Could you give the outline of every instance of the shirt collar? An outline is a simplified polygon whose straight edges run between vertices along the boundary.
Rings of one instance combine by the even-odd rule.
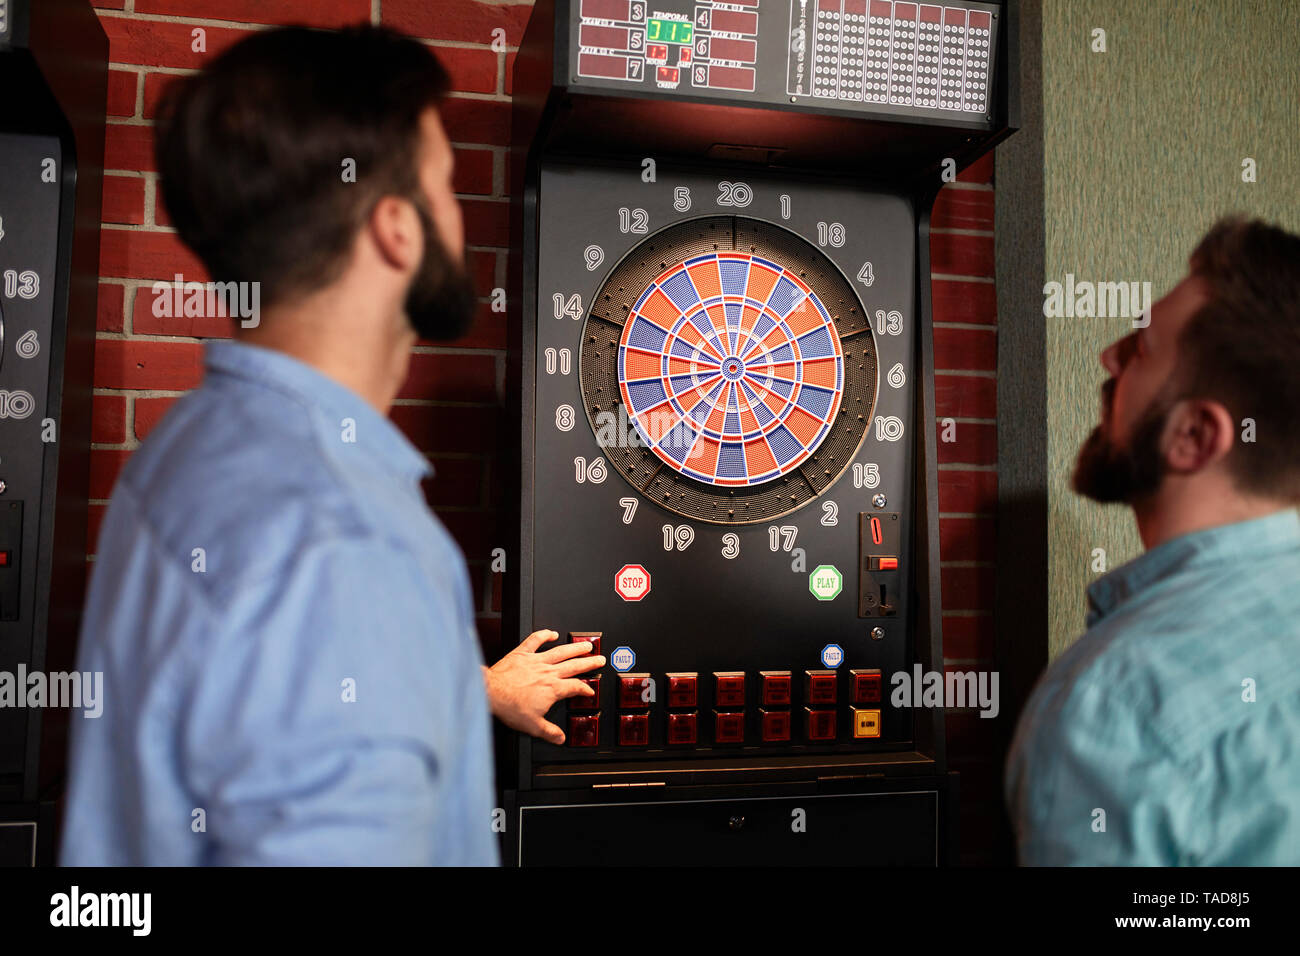
[[[1088,587],[1088,628],[1110,614],[1136,594],[1164,579],[1184,570],[1228,562],[1246,564],[1277,553],[1300,548],[1300,514],[1292,507],[1267,516],[1215,527],[1180,536],[1162,544],[1100,578]]]
[[[433,474],[433,467],[396,426],[355,392],[305,363],[282,352],[241,342],[221,340],[207,342],[205,346],[205,364],[208,375],[238,379],[278,391],[319,413],[337,434],[343,420],[350,418],[355,422],[356,444],[365,449],[381,465],[400,476],[418,481]]]

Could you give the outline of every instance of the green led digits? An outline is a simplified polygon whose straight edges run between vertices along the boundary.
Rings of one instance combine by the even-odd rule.
[[[646,38],[648,42],[664,42],[672,44],[691,44],[693,39],[693,24],[684,21],[660,19],[648,19]]]

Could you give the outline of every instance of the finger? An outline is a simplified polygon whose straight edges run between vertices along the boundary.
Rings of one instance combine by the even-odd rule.
[[[542,659],[548,663],[557,664],[575,657],[590,655],[593,649],[591,641],[580,641],[551,648],[542,653]]]
[[[569,678],[601,668],[606,665],[606,657],[599,655],[575,658],[561,663],[557,666],[558,675],[563,678]]]
[[[556,701],[574,697],[590,697],[595,696],[595,690],[582,681],[575,679],[567,679],[558,683],[556,687]]]
[[[557,745],[562,745],[565,741],[565,735],[559,727],[548,721],[542,719],[538,723],[534,736],[540,737],[550,743]]]
[[[534,652],[543,644],[558,638],[558,632],[551,630],[544,629],[532,633],[520,643],[520,648],[530,652]]]

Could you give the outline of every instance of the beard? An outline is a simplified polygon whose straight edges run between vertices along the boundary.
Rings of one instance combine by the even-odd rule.
[[[476,310],[476,292],[463,265],[454,261],[439,237],[432,217],[420,201],[414,203],[421,220],[424,237],[424,256],[419,270],[412,281],[405,302],[405,311],[409,323],[420,338],[435,341],[452,341],[466,334],[473,322]]]
[[[1114,380],[1109,380],[1104,388],[1103,399],[1105,409],[1103,424],[1094,429],[1080,448],[1072,478],[1072,487],[1076,492],[1102,504],[1115,503],[1131,504],[1155,493],[1163,480],[1165,471],[1160,442],[1173,401],[1163,394],[1157,395],[1134,426],[1127,447],[1122,447],[1112,440],[1106,430],[1114,388]]]

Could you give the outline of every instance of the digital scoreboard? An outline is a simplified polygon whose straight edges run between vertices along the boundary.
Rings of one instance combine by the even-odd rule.
[[[934,5],[863,0],[546,0],[538,3],[515,66],[515,214],[509,376],[519,533],[505,579],[507,640],[549,627],[569,641],[591,640],[609,664],[587,680],[597,696],[567,700],[549,716],[567,733],[563,747],[521,737],[499,768],[507,793],[506,859],[520,863],[941,863],[953,852],[954,783],[945,766],[942,712],[890,701],[892,674],[942,668],[928,217],[943,174],[970,164],[1014,127],[1013,96],[996,54],[1014,27],[1014,12],[997,3]],[[817,825],[791,830],[800,813]]]

